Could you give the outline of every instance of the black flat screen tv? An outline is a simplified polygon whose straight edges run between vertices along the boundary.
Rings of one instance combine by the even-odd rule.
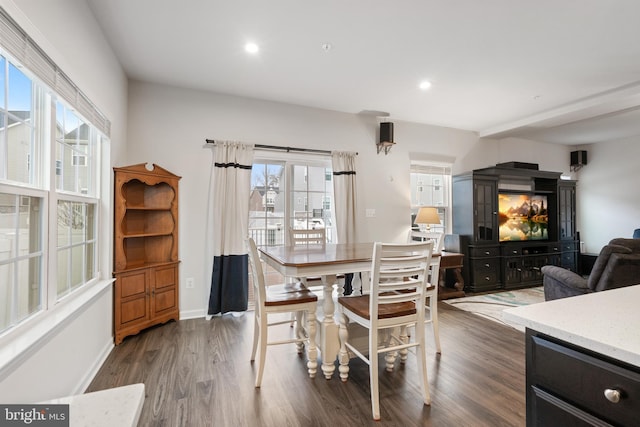
[[[548,240],[548,209],[547,196],[528,193],[513,193],[502,192],[498,194],[499,207],[499,242],[514,241],[525,241]]]

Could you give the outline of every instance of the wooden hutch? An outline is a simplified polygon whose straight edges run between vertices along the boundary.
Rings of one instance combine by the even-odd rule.
[[[182,178],[154,164],[149,169],[145,163],[114,169],[114,275],[115,279],[114,302],[115,343],[119,345],[126,336],[136,334],[145,328],[179,318],[178,294],[179,290],[178,226],[178,181]]]
[[[575,221],[576,215],[576,181],[562,180],[559,172],[539,171],[536,164],[511,162],[454,176],[452,188],[453,210],[453,233],[460,236],[460,250],[465,254],[465,289],[472,292],[478,292],[499,289],[509,289],[540,285],[542,281],[541,267],[548,264],[559,265],[577,272],[578,260],[578,245]],[[543,197],[546,202],[547,220],[545,234],[539,239],[511,241],[500,238],[500,216],[498,211],[499,195],[517,193]]]

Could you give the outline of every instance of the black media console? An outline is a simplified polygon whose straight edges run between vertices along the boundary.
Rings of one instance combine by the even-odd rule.
[[[453,233],[459,237],[459,251],[465,254],[465,291],[478,292],[499,289],[511,289],[542,285],[541,267],[545,265],[558,265],[577,272],[578,264],[578,244],[575,223],[575,181],[560,179],[560,172],[537,171],[537,165],[513,162],[480,169],[453,177]],[[543,196],[545,202],[546,234],[538,240],[505,241],[500,238],[500,226],[504,220],[503,215],[499,215],[499,196],[511,193]]]

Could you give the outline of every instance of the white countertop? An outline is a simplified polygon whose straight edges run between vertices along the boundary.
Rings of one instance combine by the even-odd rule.
[[[519,307],[503,310],[503,318],[539,332],[630,364],[640,368],[640,285],[626,287]]]
[[[138,424],[145,398],[144,383],[130,385],[51,400],[43,403],[60,404],[69,404],[70,422],[70,427],[134,427]]]

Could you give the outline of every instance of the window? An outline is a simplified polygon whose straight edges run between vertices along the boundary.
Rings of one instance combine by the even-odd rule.
[[[86,120],[54,92],[6,53],[0,56],[0,334],[23,322],[35,313],[50,309],[59,301],[83,286],[97,279],[99,204],[98,178],[100,169],[99,146],[105,138],[91,122]]]
[[[287,228],[325,228],[328,242],[332,241],[332,237],[335,233],[332,205],[333,195],[333,185],[330,160],[322,161],[315,159],[305,159],[303,155],[283,161],[256,160],[252,167],[249,232],[258,245],[284,245],[287,241]]]
[[[42,289],[41,285],[44,258],[43,245],[43,209],[44,201],[42,197],[21,195],[15,192],[0,192],[0,332],[5,330],[25,319],[42,308]]]
[[[412,162],[410,170],[411,202],[411,227],[416,228],[418,227],[412,222],[421,206],[427,206],[436,207],[441,220],[441,226],[430,226],[433,231],[450,232],[450,224],[451,176],[451,165],[447,164],[430,164],[426,162]]]
[[[33,84],[31,80],[12,63],[1,55],[0,60],[0,157],[2,163],[0,179],[27,184],[34,184],[34,172],[31,159],[34,153],[34,131]]]

